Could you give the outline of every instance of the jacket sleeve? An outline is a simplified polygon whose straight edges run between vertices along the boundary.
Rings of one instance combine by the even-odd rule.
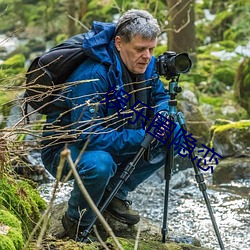
[[[67,81],[75,83],[83,79],[90,79],[90,82],[83,82],[70,87],[67,91],[67,96],[66,101],[71,110],[70,113],[71,125],[71,129],[76,136],[77,140],[76,142],[81,148],[87,142],[87,150],[103,150],[116,155],[121,155],[135,153],[140,148],[140,144],[144,137],[145,133],[143,129],[136,130],[124,129],[119,130],[111,127],[107,124],[115,123],[115,119],[117,118],[117,113],[112,117],[107,117],[107,109],[105,104],[100,104],[100,102],[108,91],[110,87],[110,85],[105,77],[107,73],[104,66],[96,65],[91,66],[84,62],[73,74]],[[87,66],[89,70],[85,70]]]

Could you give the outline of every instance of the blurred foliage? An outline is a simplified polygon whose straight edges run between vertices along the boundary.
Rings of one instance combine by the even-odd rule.
[[[246,58],[241,64],[237,72],[237,74],[235,82],[235,95],[238,101],[241,105],[243,107],[246,109],[250,117],[250,104],[249,100],[250,86],[250,59],[248,58]]]
[[[132,8],[143,9],[147,10],[157,18],[163,31],[160,37],[158,46],[155,50],[155,56],[158,56],[167,50],[167,39],[169,12],[165,1],[161,0],[143,0],[133,1],[111,0],[103,0],[99,1],[95,0],[21,0],[0,0],[1,26],[1,32],[7,35],[11,39],[12,36],[16,36],[20,40],[25,40],[15,50],[8,54],[4,53],[0,48],[0,59],[5,61],[1,64],[0,77],[0,82],[2,86],[9,84],[13,86],[24,84],[24,72],[31,60],[52,46],[60,43],[73,34],[81,32],[85,32],[91,27],[93,20],[112,22],[116,22],[119,16],[125,11]],[[217,0],[213,1],[209,0],[196,1],[195,6],[196,22],[195,20],[197,49],[196,50],[197,59],[188,75],[181,75],[181,81],[189,81],[195,84],[200,92],[206,94],[213,96],[218,96],[230,89],[235,84],[236,74],[241,61],[245,56],[234,50],[240,46],[245,46],[249,41],[250,35],[250,31],[248,23],[250,22],[250,2],[247,0],[240,0],[236,1],[232,0],[225,1]],[[13,80],[9,80],[11,76],[21,74],[21,77],[17,77]],[[0,41],[0,47],[5,43]],[[246,76],[245,81],[250,81]]]

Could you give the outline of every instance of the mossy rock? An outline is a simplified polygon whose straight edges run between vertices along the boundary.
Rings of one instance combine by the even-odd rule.
[[[137,250],[212,250],[205,247],[200,247],[192,245],[181,243],[176,243],[172,242],[162,243],[161,241],[151,240],[139,239],[138,246]],[[49,239],[49,238],[44,240],[42,246],[47,249],[73,250],[82,250],[80,249],[89,250],[100,250],[104,249],[100,242],[94,242],[90,244],[75,242],[72,240],[67,241],[63,240]],[[127,239],[119,237],[118,236],[118,240],[124,250],[134,250],[135,240],[133,239]],[[119,249],[115,246],[113,239],[110,238],[109,237],[105,243],[108,247],[109,250],[115,250]],[[34,243],[30,245],[31,249],[42,249],[35,247],[35,243]]]
[[[207,94],[201,93],[199,95],[199,101],[200,107],[207,119],[211,120],[214,123],[215,120],[220,119],[225,119],[225,118],[231,121],[237,121],[245,119],[248,119],[248,115],[246,110],[239,105],[230,91],[226,91],[225,93],[219,96],[211,96]],[[232,110],[236,110],[233,113]]]
[[[215,151],[223,157],[227,157],[241,155],[248,155],[249,153],[248,151],[250,147],[250,120],[241,120],[243,121],[234,122],[224,125],[216,125],[211,128],[211,147],[214,147]]]
[[[37,191],[28,181],[24,180],[17,180],[9,176],[2,174],[0,180],[0,207],[3,207],[9,211],[18,218],[21,222],[22,229],[24,238],[27,238],[29,234],[33,229],[35,225],[39,219],[41,215],[41,211],[45,210],[46,206],[46,202],[41,198]]]
[[[207,248],[201,247],[200,240],[193,237],[177,235],[173,232],[169,232],[170,235],[166,237],[167,239],[167,243],[162,243],[161,229],[155,225],[145,218],[141,218],[141,222],[133,226],[129,226],[118,221],[105,213],[105,218],[114,233],[118,239],[124,250],[134,250],[135,240],[140,227],[140,233],[139,240],[138,249],[145,250],[165,250],[176,250],[207,250]],[[57,235],[61,235],[64,231],[61,221],[61,218],[65,212],[67,208],[67,202],[62,203],[54,205],[51,214],[51,220],[47,232],[47,238],[44,239],[42,244],[49,248],[50,245],[54,247],[54,249],[66,250],[71,249],[73,250],[80,249],[92,250],[103,249],[100,242],[96,242],[89,244],[75,242],[72,240],[68,240],[68,238],[61,239],[57,239]],[[108,246],[110,250],[116,249],[113,241],[106,232],[103,227],[99,225],[97,229],[103,240]]]
[[[21,249],[24,243],[24,240],[22,234],[21,224],[17,217],[12,214],[8,211],[3,209],[0,209],[0,249],[9,250],[17,250]]]
[[[138,242],[138,250],[153,250],[151,249],[158,250],[208,250],[208,248],[200,247],[188,244],[171,242],[162,243],[161,241],[151,240],[149,240],[145,239]],[[124,250],[132,250],[134,249],[135,241],[134,239],[130,239],[118,238],[118,239]],[[113,244],[114,246],[113,239],[110,238],[105,242]]]

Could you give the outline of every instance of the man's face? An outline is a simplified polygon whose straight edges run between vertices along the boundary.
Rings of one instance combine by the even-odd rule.
[[[130,42],[126,43],[122,41],[121,37],[117,36],[115,38],[115,45],[117,49],[120,53],[121,58],[124,63],[129,70],[131,72],[135,74],[142,74],[145,72],[153,54],[154,48],[155,48],[157,43],[157,39],[149,40],[143,39],[140,35],[136,35]]]

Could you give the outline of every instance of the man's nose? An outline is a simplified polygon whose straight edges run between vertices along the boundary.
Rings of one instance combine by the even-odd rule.
[[[150,59],[151,58],[151,54],[149,50],[150,49],[146,50],[145,50],[142,56],[144,59]]]

